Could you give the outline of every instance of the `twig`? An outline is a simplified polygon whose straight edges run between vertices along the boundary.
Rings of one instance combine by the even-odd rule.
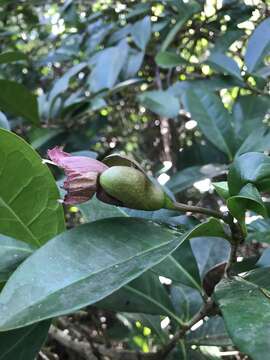
[[[233,264],[237,261],[237,254],[238,246],[238,242],[232,242],[231,245],[230,255],[224,271],[224,277],[228,278],[230,275],[231,268]]]
[[[214,304],[213,302],[210,298],[202,307],[198,313],[183,327],[177,332],[170,342],[157,352],[157,356],[156,359],[165,359],[167,356],[174,348],[178,342],[180,340],[184,338],[186,334],[190,329],[207,315],[211,312],[212,308],[213,310]]]
[[[216,218],[222,219],[224,222],[228,223],[228,221],[227,217],[223,213],[210,209],[197,206],[188,205],[176,202],[175,203],[174,201],[172,210],[178,210],[186,212],[198,213],[207,215],[212,216]]]

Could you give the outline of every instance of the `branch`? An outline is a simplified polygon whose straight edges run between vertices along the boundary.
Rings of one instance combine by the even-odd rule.
[[[53,339],[66,348],[69,349],[81,357],[86,360],[98,360],[97,356],[93,352],[91,345],[86,341],[80,341],[72,339],[70,335],[63,331],[52,325],[50,328],[49,333],[52,339]],[[126,350],[121,349],[107,348],[103,345],[96,345],[95,343],[95,347],[101,356],[114,360],[159,360],[162,358],[157,357],[157,353],[145,353]]]
[[[71,350],[82,357],[87,360],[97,360],[97,358],[93,353],[91,346],[88,342],[82,341],[76,341],[72,339],[70,335],[63,331],[52,325],[49,331],[49,335],[60,344],[65,347]]]

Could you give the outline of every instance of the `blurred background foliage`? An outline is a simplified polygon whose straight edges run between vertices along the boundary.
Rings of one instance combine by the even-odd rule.
[[[60,144],[67,152],[80,152],[87,156],[102,158],[111,153],[118,152],[132,156],[182,201],[219,208],[223,206],[214,193],[210,179],[223,180],[228,165],[234,157],[248,151],[270,151],[269,117],[270,35],[270,0],[224,0],[102,1],[77,0],[55,1],[14,1],[0,0],[0,126],[22,135],[45,158],[47,149]],[[105,317],[97,310],[91,314],[83,313],[71,320],[74,333],[80,316],[81,325],[89,316],[94,328],[104,336],[104,328],[110,328],[106,334],[114,342],[128,340],[130,348],[148,351],[168,338],[166,331],[161,331],[157,316],[107,313]],[[77,208],[71,207],[67,216],[81,221]],[[190,359],[221,358],[215,355],[193,355]],[[73,359],[72,355],[58,349],[60,359]],[[193,294],[194,308],[199,307]],[[109,327],[112,316],[114,327]],[[62,319],[63,328],[68,319]]]

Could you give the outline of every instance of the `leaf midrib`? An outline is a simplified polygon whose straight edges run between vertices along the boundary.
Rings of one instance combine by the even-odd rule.
[[[5,206],[14,217],[17,221],[24,229],[30,236],[39,247],[40,245],[40,243],[38,239],[33,233],[30,229],[22,220],[10,206],[10,205],[7,204],[1,196],[0,197],[0,203]]]

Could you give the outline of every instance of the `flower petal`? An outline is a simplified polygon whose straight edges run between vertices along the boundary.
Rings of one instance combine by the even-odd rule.
[[[55,164],[64,169],[64,170],[68,176],[75,176],[79,174],[83,174],[91,172],[95,172],[100,173],[108,169],[108,166],[97,160],[88,157],[78,156],[73,156],[70,154],[65,152],[58,147],[56,147],[48,151],[48,156]]]
[[[108,169],[108,166],[99,161],[87,157],[79,156],[73,156],[65,152],[58,147],[56,147],[48,151],[48,155],[50,159],[54,162],[54,164],[64,169],[67,178],[64,183],[64,188],[67,192],[64,201],[67,204],[77,204],[85,202],[89,200],[96,193],[97,187],[98,178],[99,174]]]

